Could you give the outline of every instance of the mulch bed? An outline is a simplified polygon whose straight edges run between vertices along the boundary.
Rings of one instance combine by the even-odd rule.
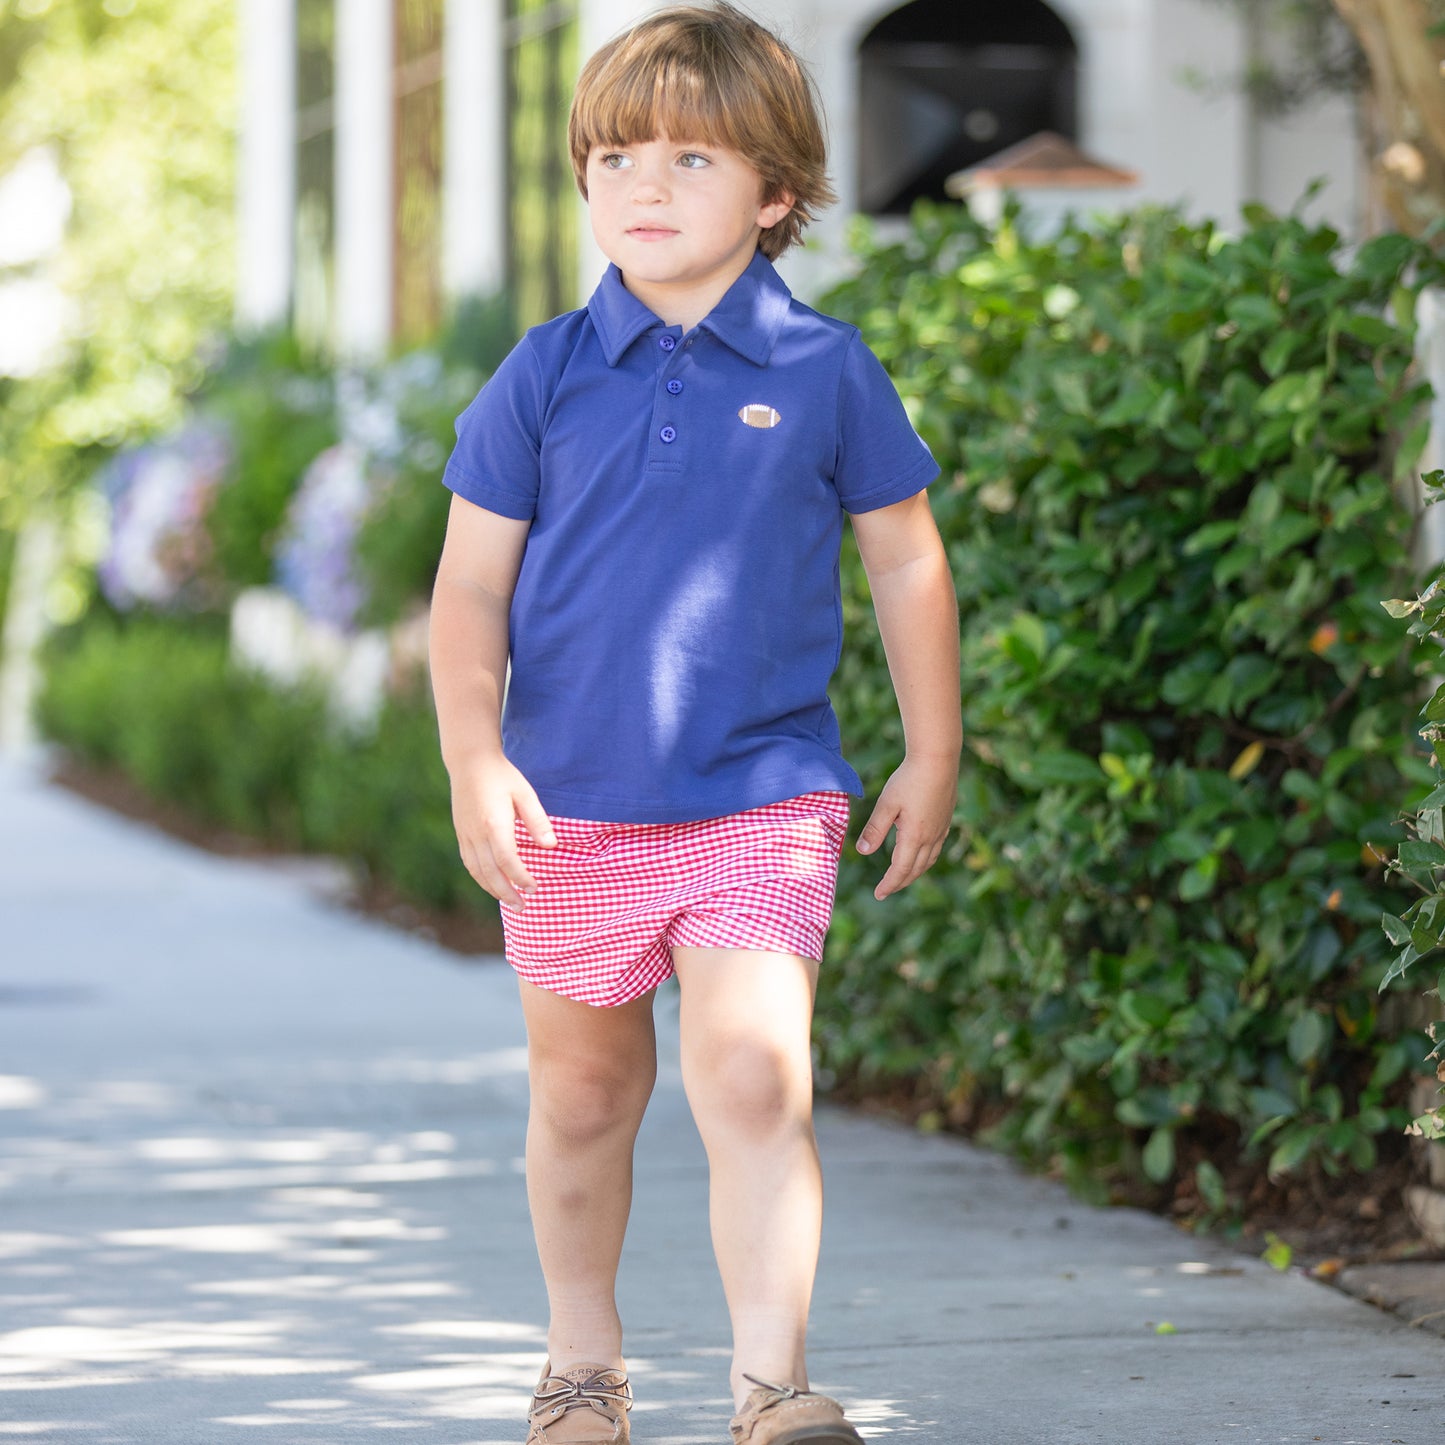
[[[1403,1190],[1416,1176],[1407,1140],[1381,1140],[1381,1161],[1368,1177],[1293,1179],[1273,1184],[1223,1140],[1209,1152],[1234,1197],[1243,1199],[1244,1214],[1237,1241],[1241,1248],[1261,1253],[1275,1237],[1291,1247],[1293,1262],[1326,1279],[1353,1264],[1440,1258],[1414,1228],[1403,1200]],[[150,798],[123,774],[62,757],[51,772],[53,782],[104,807],[212,853],[262,861],[296,856],[251,837],[211,824],[180,807]],[[488,919],[420,907],[375,882],[354,877],[338,894],[338,901],[373,918],[428,938],[465,959],[499,956],[503,950],[500,924]],[[1173,1218],[1186,1228],[1200,1217],[1201,1204],[1186,1173],[1183,1184],[1171,1195],[1119,1195],[1114,1202],[1144,1207]],[[841,1100],[861,1110],[915,1124],[924,1110],[903,1090],[866,1096],[844,1089]]]

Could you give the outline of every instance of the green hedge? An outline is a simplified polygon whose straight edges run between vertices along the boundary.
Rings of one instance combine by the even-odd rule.
[[[882,906],[870,896],[879,863],[849,858],[818,1009],[821,1062],[855,1087],[905,1089],[939,1122],[998,1121],[990,1135],[1097,1195],[1120,1177],[1194,1189],[1210,1209],[1228,1208],[1220,1165],[1245,1153],[1270,1171],[1370,1169],[1379,1137],[1408,1123],[1402,1096],[1430,1045],[1390,1020],[1377,992],[1388,962],[1378,917],[1399,910],[1382,862],[1402,837],[1395,810],[1430,777],[1405,724],[1427,657],[1380,610],[1407,573],[1410,517],[1391,489],[1419,460],[1425,390],[1410,370],[1415,284],[1432,266],[1422,247],[1390,235],[1348,254],[1334,231],[1251,209],[1238,236],[1150,210],[1031,241],[1012,210],[994,235],[956,208],[922,206],[898,245],[857,237],[858,274],[821,304],[856,322],[889,368],[945,471],[932,496],[956,575],[961,611],[966,756],[954,840],[933,874]],[[852,637],[835,687],[846,743],[874,787],[897,761],[902,743],[860,565],[845,557],[845,604]]]
[[[152,796],[181,805],[201,817],[284,846],[321,851],[347,858],[403,896],[422,905],[495,919],[497,906],[470,878],[460,862],[452,829],[447,776],[441,763],[430,701],[419,695],[389,700],[372,732],[354,733],[335,726],[319,693],[307,690],[283,691],[229,664],[225,638],[215,628],[135,619],[122,626],[98,616],[55,642],[49,657],[39,716],[46,734],[89,763],[119,768]]]
[[[1421,736],[1431,749],[1437,785],[1412,809],[1405,822],[1409,835],[1390,862],[1390,869],[1408,884],[1408,906],[1383,914],[1382,927],[1395,953],[1385,978],[1388,984],[1412,970],[1410,977],[1418,988],[1421,973],[1434,984],[1427,992],[1434,1000],[1429,1031],[1433,1044],[1430,1056],[1439,1080],[1445,1081],[1445,1026],[1438,1021],[1445,996],[1445,971],[1438,972],[1445,943],[1445,784],[1439,781],[1439,767],[1445,763],[1445,683],[1438,684],[1421,710]],[[1434,678],[1440,677],[1440,655],[1445,652],[1445,567],[1437,568],[1424,588],[1414,598],[1386,600],[1383,605],[1393,618],[1407,619],[1410,636],[1420,639],[1435,656]],[[1412,1122],[1409,1133],[1445,1141],[1445,1090],[1436,1090],[1433,1103]],[[1445,471],[1436,470],[1424,478],[1431,503],[1445,501]]]

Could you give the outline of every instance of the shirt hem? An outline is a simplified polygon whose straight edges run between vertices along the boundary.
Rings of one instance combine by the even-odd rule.
[[[731,815],[817,791],[838,791],[854,797],[863,797],[862,782],[846,763],[847,773],[798,771],[754,781],[745,789],[691,803],[660,803],[639,805],[635,799],[609,798],[534,785],[547,815],[596,822],[633,823],[686,823]]]

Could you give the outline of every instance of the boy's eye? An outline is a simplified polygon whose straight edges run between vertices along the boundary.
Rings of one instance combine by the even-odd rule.
[[[616,170],[628,164],[627,157],[617,152],[607,152],[600,157],[600,163],[604,168]]]
[[[685,168],[699,169],[708,166],[710,162],[707,157],[694,152],[685,152],[679,158],[679,163]]]

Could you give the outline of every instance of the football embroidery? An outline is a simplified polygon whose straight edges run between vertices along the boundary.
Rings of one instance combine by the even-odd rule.
[[[781,420],[780,414],[771,406],[756,403],[744,405],[737,414],[746,426],[761,429],[769,429],[778,425]]]

